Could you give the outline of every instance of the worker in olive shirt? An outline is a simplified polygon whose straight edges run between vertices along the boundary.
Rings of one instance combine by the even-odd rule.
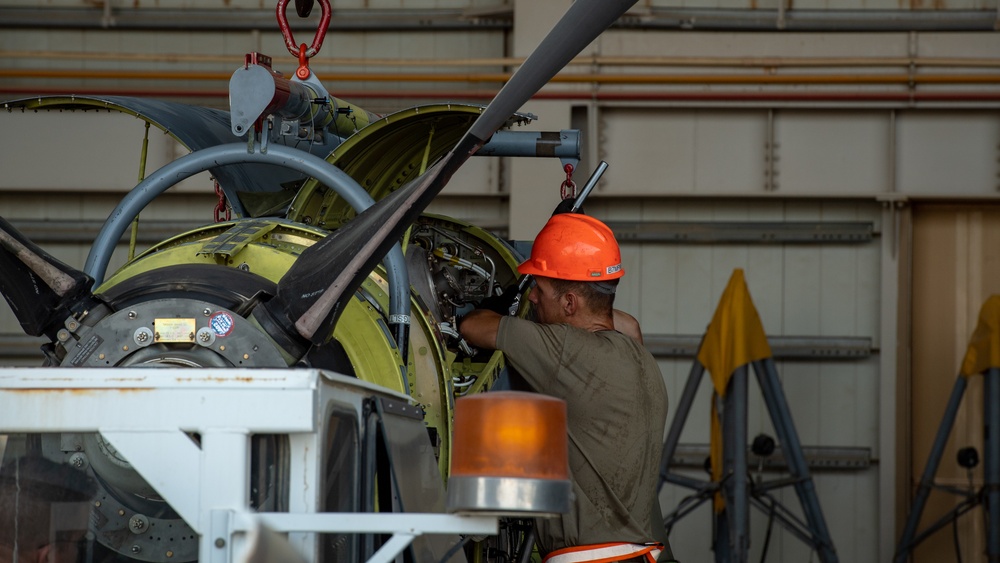
[[[563,399],[567,403],[570,467],[575,497],[569,513],[556,518],[536,520],[539,548],[548,563],[572,561],[638,561],[673,560],[666,539],[658,502],[657,485],[667,407],[666,389],[656,361],[637,339],[615,331],[613,301],[618,280],[623,274],[619,248],[610,229],[598,220],[580,213],[554,214],[534,241],[531,258],[519,266],[518,272],[534,276],[536,284],[529,295],[538,323],[479,308],[467,315],[459,327],[464,338],[475,347],[503,350],[507,361],[535,391]]]

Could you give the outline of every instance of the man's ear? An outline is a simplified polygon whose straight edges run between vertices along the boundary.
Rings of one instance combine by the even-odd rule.
[[[576,314],[580,309],[581,303],[579,295],[572,291],[566,291],[561,297],[560,304],[566,317],[570,317]]]

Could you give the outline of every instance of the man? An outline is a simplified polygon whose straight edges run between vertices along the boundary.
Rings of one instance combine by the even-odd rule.
[[[93,483],[85,474],[65,464],[60,464],[42,457],[33,456],[6,460],[0,471],[0,563],[75,563],[78,558],[78,549],[87,531],[90,509],[90,498],[96,489]]]
[[[508,363],[535,391],[563,399],[567,404],[570,467],[575,497],[569,513],[555,518],[536,521],[539,549],[549,563],[574,561],[666,561],[674,559],[666,543],[658,501],[657,484],[667,407],[666,389],[656,362],[639,340],[638,324],[632,324],[627,335],[615,330],[614,294],[622,274],[620,250],[610,229],[598,220],[580,213],[554,214],[534,241],[531,258],[519,266],[518,272],[535,276],[536,286],[529,295],[538,323],[480,308],[467,315],[459,327],[464,338],[475,347],[503,350]],[[632,317],[618,313],[619,329],[625,321],[636,323]]]

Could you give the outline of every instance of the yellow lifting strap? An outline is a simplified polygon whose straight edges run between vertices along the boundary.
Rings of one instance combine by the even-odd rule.
[[[713,482],[721,482],[723,467],[723,443],[721,425],[716,407],[717,399],[724,397],[733,372],[741,366],[770,357],[772,353],[758,313],[754,306],[745,282],[743,269],[735,269],[721,298],[712,320],[702,340],[697,359],[710,374],[715,392],[712,399],[711,439],[710,452]],[[721,511],[725,505],[722,493],[717,491],[714,501],[715,511]]]
[[[992,295],[984,303],[980,311],[977,326],[970,340],[962,365],[961,374],[966,377],[982,373],[991,368],[1000,368],[1000,295]]]

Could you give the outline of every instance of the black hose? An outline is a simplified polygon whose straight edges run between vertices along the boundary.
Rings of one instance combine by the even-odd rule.
[[[530,560],[536,538],[536,530],[533,524],[528,530],[521,544],[518,555],[517,563],[528,563]]]
[[[450,548],[448,552],[443,556],[439,563],[445,563],[449,560],[461,549],[471,540],[471,536],[466,536]]]
[[[957,522],[959,518],[955,517],[952,519],[953,535],[953,539],[956,556],[956,563],[962,563],[961,551],[959,541],[958,527]]]
[[[767,529],[766,530],[760,561],[764,563],[766,558],[771,537],[775,513],[775,503],[772,498],[770,506]]]

